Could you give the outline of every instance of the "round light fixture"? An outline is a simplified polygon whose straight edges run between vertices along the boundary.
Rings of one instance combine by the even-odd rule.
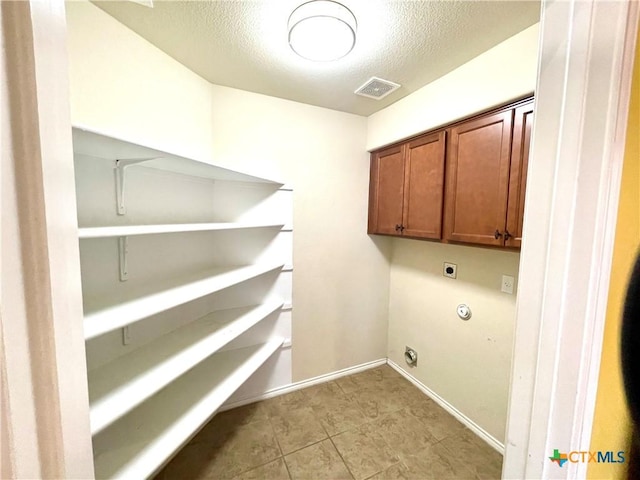
[[[357,22],[355,17],[349,9],[340,3],[330,0],[313,0],[301,5],[293,11],[289,18],[288,24],[289,36],[289,43],[293,51],[303,58],[314,61],[325,62],[337,60],[345,56],[353,49],[356,39]]]

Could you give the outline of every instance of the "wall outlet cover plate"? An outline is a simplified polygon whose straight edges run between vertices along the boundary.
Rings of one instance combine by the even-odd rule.
[[[457,278],[457,265],[452,263],[444,262],[443,267],[443,276],[455,279]]]
[[[508,294],[513,294],[515,280],[513,276],[504,275],[502,276],[501,291]]]

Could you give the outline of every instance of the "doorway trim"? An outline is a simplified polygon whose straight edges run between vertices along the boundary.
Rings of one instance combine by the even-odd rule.
[[[619,194],[638,16],[638,3],[631,1],[558,1],[544,0],[542,4],[540,48],[534,124],[528,182],[515,335],[503,478],[511,479],[534,478],[585,478],[587,464],[569,463],[563,468],[547,460],[555,448],[561,451],[589,450],[601,353]]]
[[[0,441],[1,445],[0,478],[94,478],[89,419],[89,405],[82,314],[82,305],[69,99],[65,6],[62,0],[31,0],[15,2],[0,2],[0,40],[3,46],[0,63],[1,166],[0,173],[1,228],[0,329]]]

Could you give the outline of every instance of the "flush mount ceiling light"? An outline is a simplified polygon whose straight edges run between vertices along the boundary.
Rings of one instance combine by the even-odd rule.
[[[345,56],[353,49],[356,39],[357,22],[355,17],[349,9],[340,3],[330,0],[313,0],[301,5],[293,11],[289,18],[288,24],[289,36],[289,43],[294,52],[306,59],[321,62],[325,62],[337,60]]]

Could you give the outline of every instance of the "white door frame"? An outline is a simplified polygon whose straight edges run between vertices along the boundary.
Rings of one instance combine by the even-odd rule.
[[[568,463],[562,468],[547,459],[556,447],[561,451],[589,451],[603,337],[625,138],[639,6],[635,1],[544,1],[542,6],[540,49],[532,148],[528,177],[526,211],[521,259],[511,389],[503,471],[503,479],[586,478],[587,463]]]
[[[1,157],[0,182],[1,222],[0,251],[0,365],[1,461],[0,478],[43,478],[88,479],[94,476],[91,445],[81,291],[69,98],[65,10],[63,1],[45,0],[0,2],[0,73]]]

